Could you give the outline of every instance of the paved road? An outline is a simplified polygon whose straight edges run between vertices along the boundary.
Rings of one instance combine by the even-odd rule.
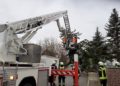
[[[79,79],[79,86],[100,86],[99,80],[97,74],[98,73],[91,72],[89,74],[88,72],[88,77],[86,73],[82,73]],[[66,76],[66,79],[65,86],[73,86],[73,78],[69,76]],[[58,86],[58,76],[56,79],[56,83],[55,81],[56,85],[57,86]]]

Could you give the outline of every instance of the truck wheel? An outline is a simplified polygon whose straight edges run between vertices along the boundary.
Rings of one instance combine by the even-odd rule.
[[[30,83],[26,83],[24,84],[22,85],[24,86],[34,86]]]
[[[37,86],[32,82],[25,82],[20,85],[21,86]]]
[[[23,79],[19,85],[20,86],[36,86],[36,83],[34,78],[33,77],[30,77]]]

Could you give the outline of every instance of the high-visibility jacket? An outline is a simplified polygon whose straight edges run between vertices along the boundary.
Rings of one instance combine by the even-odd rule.
[[[99,79],[102,80],[106,80],[107,79],[106,72],[106,68],[104,67],[99,67]]]

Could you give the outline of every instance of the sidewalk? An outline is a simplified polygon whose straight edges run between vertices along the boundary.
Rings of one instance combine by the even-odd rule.
[[[93,72],[89,72],[88,75],[88,81],[87,86],[100,86],[99,78],[98,77],[97,73]]]

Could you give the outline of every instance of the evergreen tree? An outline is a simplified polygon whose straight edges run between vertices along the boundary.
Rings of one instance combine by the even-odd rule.
[[[88,60],[90,57],[88,48],[91,47],[89,45],[90,41],[86,39],[85,39],[77,44],[79,44],[79,49],[81,53],[81,55],[80,53],[81,59],[78,59],[82,61],[79,61],[81,65],[81,70],[88,70],[89,64],[89,60]]]
[[[96,66],[97,65],[99,60],[105,60],[107,55],[107,51],[106,53],[107,48],[105,43],[104,38],[100,32],[99,31],[98,27],[97,26],[95,34],[92,41],[91,42],[91,47],[93,50],[93,54],[94,54],[93,58],[93,62]]]
[[[112,58],[116,58],[120,60],[120,24],[118,12],[117,13],[116,9],[113,9],[113,11],[109,19],[108,25],[107,23],[105,30],[106,28],[107,34],[108,39],[109,37],[108,41],[109,47],[108,48],[110,49],[109,52]]]
[[[85,40],[80,42],[79,44],[81,48],[82,57],[84,57],[82,59],[83,63],[84,64],[82,64],[84,68],[89,68],[90,70],[91,71],[95,71],[90,69],[96,69],[97,67],[98,62],[99,60],[103,60],[106,59],[107,55],[107,49],[106,45],[104,41],[104,38],[99,31],[98,26],[95,33],[95,34],[92,41]]]

